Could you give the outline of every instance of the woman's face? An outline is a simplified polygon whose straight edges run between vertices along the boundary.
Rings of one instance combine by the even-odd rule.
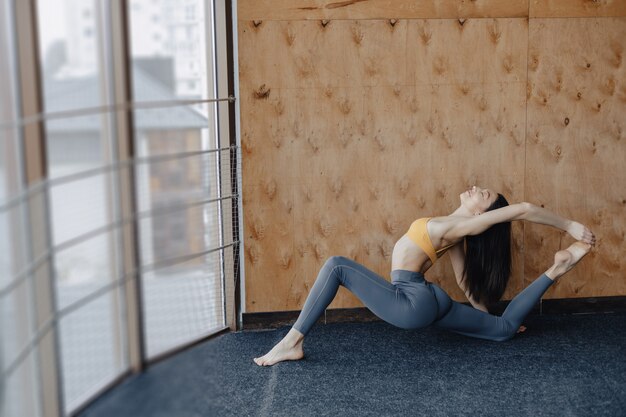
[[[490,189],[485,188],[481,188],[477,186],[473,186],[460,195],[461,204],[465,207],[472,213],[476,215],[483,213],[494,203],[498,196],[496,192]]]

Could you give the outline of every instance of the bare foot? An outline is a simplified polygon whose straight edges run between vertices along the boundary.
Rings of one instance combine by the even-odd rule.
[[[554,265],[545,273],[550,279],[555,280],[573,268],[591,249],[591,245],[579,241],[574,243],[564,250],[558,251],[555,255],[555,260]]]
[[[260,366],[270,366],[282,361],[289,360],[299,360],[304,357],[303,346],[303,337],[294,342],[291,334],[288,334],[265,355],[264,356],[253,359],[256,364]]]

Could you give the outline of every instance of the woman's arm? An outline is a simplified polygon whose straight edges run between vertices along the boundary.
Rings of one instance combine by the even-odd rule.
[[[576,240],[581,240],[589,244],[595,244],[595,237],[591,231],[581,223],[566,219],[544,208],[528,203],[521,203],[527,205],[526,212],[522,219],[541,224],[549,225],[555,227],[568,233]]]
[[[521,218],[535,223],[549,225],[562,230],[566,232],[572,221],[564,218],[544,208],[528,203],[521,203],[526,205],[525,212]]]
[[[494,224],[516,220],[522,220],[530,209],[530,203],[516,203],[508,206],[493,210],[471,217],[448,217],[452,222],[449,231],[444,235],[448,240],[455,241],[469,235],[476,235],[482,233]]]
[[[582,241],[589,244],[595,244],[595,237],[589,229],[580,223],[564,218],[546,209],[539,207],[527,202],[522,202],[483,213],[481,215],[470,217],[459,217],[455,219],[446,237],[450,240],[456,240],[469,235],[476,235],[481,233],[493,225],[499,223],[517,220],[525,220],[541,224],[549,225],[569,233],[574,239]]]
[[[484,304],[478,302],[471,297],[466,287],[464,271],[465,255],[462,241],[450,248],[448,252],[451,260],[457,283],[462,290],[473,307],[477,309],[488,313],[488,310]]]

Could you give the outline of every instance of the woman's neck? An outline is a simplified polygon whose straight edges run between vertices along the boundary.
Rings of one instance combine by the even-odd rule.
[[[450,216],[451,216],[472,217],[473,215],[465,206],[461,205],[455,210],[455,211],[450,214]]]

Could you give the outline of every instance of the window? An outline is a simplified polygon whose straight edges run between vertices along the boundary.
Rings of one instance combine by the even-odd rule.
[[[141,157],[172,156],[162,162],[138,166],[136,175],[139,207],[140,211],[153,213],[140,222],[142,265],[164,265],[149,270],[142,277],[146,344],[148,356],[155,356],[181,343],[189,342],[224,325],[223,299],[221,295],[221,248],[217,171],[221,152],[215,151],[221,147],[215,131],[215,106],[203,104],[196,106],[183,106],[173,109],[141,110],[135,112],[135,146]],[[144,53],[150,47],[142,34],[142,15],[131,9],[130,18],[132,38],[133,92],[135,101],[163,100],[168,101],[185,98],[198,87],[196,81],[188,81],[179,68],[185,68],[187,47],[183,41],[178,48],[154,49],[152,56]],[[187,25],[185,32],[190,37],[194,32],[205,33],[207,23],[203,0],[196,0],[195,4],[185,6],[185,18],[196,20],[192,26]],[[167,13],[166,3],[161,3],[163,18],[154,30],[168,31],[184,23],[176,13]],[[204,78],[198,82],[205,86],[211,85],[214,69],[203,58],[199,65]],[[211,97],[215,94],[206,88],[198,94],[202,99]],[[212,38],[202,44],[202,49],[211,48]],[[188,262],[178,262],[186,257],[192,257]],[[180,210],[166,208],[178,206]]]
[[[128,360],[121,345],[125,332],[121,308],[123,296],[120,285],[113,285],[109,291],[93,296],[121,279],[116,249],[119,245],[119,228],[113,227],[119,221],[117,217],[116,171],[97,169],[112,165],[114,144],[111,113],[103,112],[84,116],[72,116],[45,122],[48,175],[54,181],[49,188],[49,200],[54,262],[55,288],[58,311],[70,310],[59,319],[60,349],[64,402],[69,411],[73,409],[127,369]],[[84,2],[82,32],[81,25],[72,20],[79,0],[38,0],[41,65],[49,70],[42,73],[43,106],[46,113],[81,110],[111,104],[112,100],[106,92],[110,90],[109,57],[103,54],[104,48],[98,47],[110,33],[95,33],[93,28],[104,27],[100,2]],[[85,297],[93,297],[88,303],[80,304]]]
[[[26,216],[26,205],[24,197],[24,180],[21,175],[22,167],[21,130],[19,124],[17,69],[13,12],[10,1],[0,0],[0,99],[0,371],[7,372],[5,381],[0,380],[0,416],[41,416],[40,404],[38,400],[40,388],[36,365],[36,349],[22,356],[32,342],[35,334],[33,287],[32,274],[27,273],[27,250],[25,238],[27,231],[25,222]]]
[[[227,299],[224,291],[234,280],[237,244],[231,223],[238,204],[230,189],[231,155],[236,155],[228,137],[222,138],[218,130],[216,94],[214,38],[194,41],[202,77],[189,78],[187,48],[176,48],[181,40],[173,37],[185,16],[177,3],[170,0],[128,0],[130,32],[125,42],[132,45],[131,63],[124,64],[125,50],[111,29],[121,26],[124,13],[114,7],[120,3],[103,0],[70,0],[23,2],[15,9],[16,0],[0,0],[0,215],[0,416],[70,415],[132,367],[226,328]],[[195,30],[213,34],[213,1],[192,0]],[[121,138],[128,131],[116,107],[121,101],[123,110],[132,106],[135,130],[126,138]],[[129,243],[120,236],[130,225],[138,227],[138,241]],[[136,152],[133,159],[119,160],[120,145],[132,145]],[[133,169],[136,189],[120,187],[123,176]],[[24,166],[44,166],[47,170],[23,179]],[[141,281],[142,296],[130,297],[137,275]],[[39,151],[21,148],[33,138],[42,145]],[[178,100],[191,98],[188,87],[193,87],[194,103],[181,105]],[[128,321],[135,310],[142,310],[143,320]],[[23,129],[31,123],[41,123],[42,129]],[[39,71],[20,71],[20,64]],[[127,90],[126,75],[132,83],[132,92]],[[22,104],[30,117],[20,115]],[[132,93],[133,102],[122,102]]]
[[[187,5],[185,8],[185,16],[186,20],[194,20],[198,19],[198,16],[196,10],[196,5]]]

